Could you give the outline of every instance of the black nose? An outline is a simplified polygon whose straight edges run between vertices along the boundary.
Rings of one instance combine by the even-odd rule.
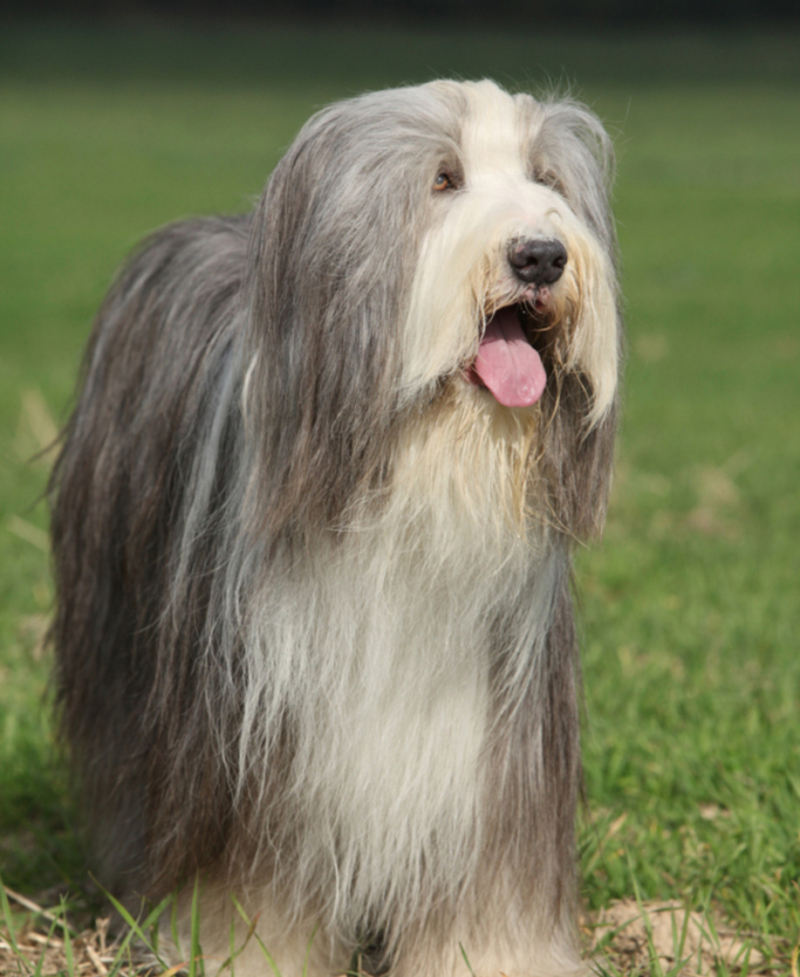
[[[550,240],[524,240],[513,243],[509,250],[508,258],[515,275],[523,282],[539,286],[552,284],[559,280],[567,262],[567,251],[560,241],[552,239]]]

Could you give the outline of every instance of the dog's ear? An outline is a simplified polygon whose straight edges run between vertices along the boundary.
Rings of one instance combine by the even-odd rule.
[[[249,254],[244,299],[247,317],[245,408],[258,455],[256,473],[259,510],[271,525],[270,535],[292,525],[299,529],[335,524],[362,487],[379,483],[400,400],[400,331],[417,256],[429,216],[431,169],[441,150],[443,126],[450,117],[434,93],[400,88],[333,105],[309,120],[274,172],[257,209]]]
[[[334,107],[309,122],[277,167],[257,208],[249,254],[245,294],[247,325],[245,410],[256,453],[257,508],[269,525],[263,527],[271,537],[289,527],[302,530],[336,523],[364,481],[375,477],[385,452],[397,395],[397,331],[403,297],[399,285],[409,278],[406,270],[408,227],[387,179],[387,162],[373,159],[356,136]]]
[[[614,445],[618,410],[616,400],[601,420],[587,433],[580,414],[585,408],[586,392],[579,375],[570,375],[565,380],[560,393],[561,406],[553,415],[545,431],[544,446],[540,463],[543,480],[548,492],[549,515],[556,527],[576,539],[584,541],[600,536],[604,525],[612,476]]]
[[[542,103],[543,119],[536,133],[532,149],[536,168],[545,181],[552,180],[570,205],[571,209],[591,230],[604,250],[616,261],[616,237],[609,199],[614,176],[615,160],[612,142],[600,120],[590,111],[569,99],[561,100],[547,100]]]
[[[558,390],[558,402],[546,434],[543,466],[547,476],[556,523],[581,540],[599,534],[603,526],[611,480],[613,448],[618,410],[619,380],[623,348],[623,334],[617,273],[617,241],[609,198],[614,169],[614,156],[611,140],[596,115],[568,99],[543,102],[544,117],[533,144],[534,163],[546,180],[549,175],[576,215],[590,229],[595,240],[594,255],[587,253],[582,263],[594,269],[585,280],[569,364]]]

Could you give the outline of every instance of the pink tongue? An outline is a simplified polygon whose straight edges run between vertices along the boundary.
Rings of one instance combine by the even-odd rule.
[[[518,321],[513,307],[506,307],[499,310],[488,322],[473,368],[475,373],[500,404],[511,407],[523,407],[535,404],[544,391],[547,377],[540,356],[527,340]]]

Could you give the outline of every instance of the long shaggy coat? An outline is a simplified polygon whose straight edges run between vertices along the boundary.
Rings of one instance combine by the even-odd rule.
[[[610,478],[619,349],[614,231],[607,203],[612,151],[598,119],[576,104],[508,94],[491,83],[437,82],[360,97],[327,107],[307,123],[274,172],[252,215],[181,222],[156,233],[123,268],[100,310],[85,357],[82,385],[51,483],[58,604],[53,633],[60,718],[82,792],[100,880],[132,902],[178,892],[178,932],[187,939],[192,887],[199,878],[203,952],[223,961],[238,899],[285,977],[327,973],[345,969],[357,948],[400,977],[465,973],[461,945],[478,976],[532,977],[576,971],[574,816],[580,786],[578,668],[570,586],[570,549],[602,527]],[[267,971],[254,939],[236,961],[237,974]]]

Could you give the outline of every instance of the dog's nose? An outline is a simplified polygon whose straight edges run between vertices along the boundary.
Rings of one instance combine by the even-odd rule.
[[[515,275],[523,282],[540,286],[552,284],[559,280],[567,262],[567,250],[559,240],[532,240],[516,241],[510,248],[508,258]]]

